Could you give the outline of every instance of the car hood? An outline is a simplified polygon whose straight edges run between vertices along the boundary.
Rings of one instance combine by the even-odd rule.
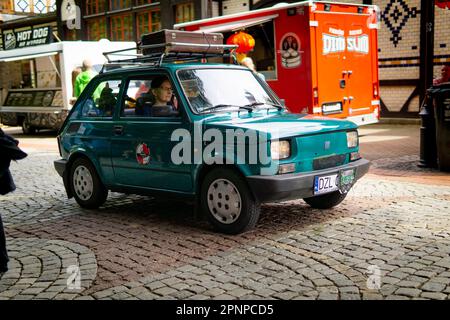
[[[328,132],[345,130],[356,129],[357,125],[352,122],[343,120],[302,114],[297,114],[286,112],[271,112],[261,111],[250,113],[244,112],[238,113],[217,114],[205,117],[201,124],[208,128],[235,129],[242,129],[253,130],[268,134],[271,139],[275,139],[287,137],[308,135]]]

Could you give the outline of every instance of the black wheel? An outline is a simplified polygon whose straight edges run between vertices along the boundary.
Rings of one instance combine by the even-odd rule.
[[[338,191],[335,191],[335,192],[303,199],[306,203],[310,205],[311,207],[319,209],[328,209],[333,207],[337,205],[343,201],[346,198],[347,194],[342,194]]]
[[[106,200],[108,193],[108,191],[100,180],[94,167],[91,162],[84,158],[78,158],[72,164],[70,172],[70,181],[72,190],[76,201],[82,208],[95,209],[102,205]]]
[[[231,169],[225,168],[217,168],[208,173],[202,182],[200,199],[202,209],[211,224],[220,232],[227,234],[238,234],[246,231],[254,227],[258,220],[260,213],[260,204],[255,200],[243,178],[237,173]]]
[[[22,129],[23,133],[28,135],[31,134],[35,134],[36,132],[36,128],[32,127],[25,119],[22,123]]]

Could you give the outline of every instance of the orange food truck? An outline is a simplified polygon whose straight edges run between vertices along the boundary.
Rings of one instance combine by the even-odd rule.
[[[379,10],[377,6],[313,1],[307,1],[290,4],[278,4],[269,8],[174,25],[176,29],[200,32],[222,32],[225,40],[236,33],[243,32],[251,35],[255,41],[254,49],[246,54],[254,60],[258,72],[264,75],[268,84],[285,102],[286,106],[294,113],[307,113],[347,119],[360,125],[378,122],[380,113],[377,32],[379,28]]]

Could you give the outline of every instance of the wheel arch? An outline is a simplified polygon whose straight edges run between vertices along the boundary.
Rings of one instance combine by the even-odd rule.
[[[99,178],[102,184],[105,185],[105,181],[104,181],[102,172],[98,163],[83,150],[78,150],[72,153],[71,153],[68,159],[66,170],[65,169],[63,180],[64,178],[64,184],[66,185],[66,189],[69,197],[70,199],[73,195],[73,190],[70,181],[70,174],[73,163],[78,159],[83,158],[90,162],[93,166],[94,167]]]
[[[202,164],[197,167],[194,182],[194,186],[196,197],[200,200],[200,195],[202,183],[207,174],[213,170],[221,168],[225,168],[230,169],[237,173],[243,180],[247,186],[251,193],[254,198],[257,199],[256,196],[247,181],[246,176],[248,175],[248,171],[244,167],[234,164],[226,164],[224,159],[223,164]]]

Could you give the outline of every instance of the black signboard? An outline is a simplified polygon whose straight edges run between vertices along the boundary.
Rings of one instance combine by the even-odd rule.
[[[57,90],[35,90],[31,91],[26,91],[16,92],[18,91],[9,92],[5,101],[4,106],[21,106],[46,107],[51,106],[55,96]]]
[[[16,31],[18,30],[3,30],[3,49],[8,50],[33,46],[41,45],[50,43],[52,40],[52,34],[50,26],[46,26],[42,27],[31,27],[24,30]]]

